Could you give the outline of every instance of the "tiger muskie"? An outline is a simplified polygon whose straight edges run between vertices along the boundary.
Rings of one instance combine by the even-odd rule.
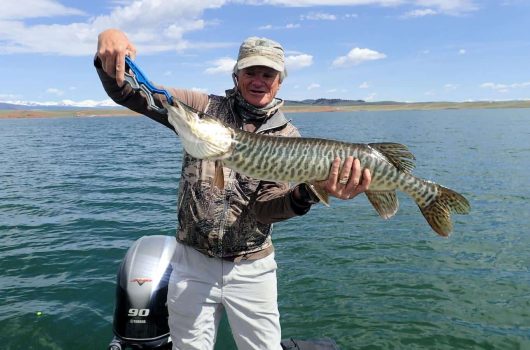
[[[290,182],[304,182],[310,184],[327,179],[333,159],[340,157],[343,162],[349,155],[359,160],[362,168],[369,168],[372,178],[369,190],[365,192],[370,202],[381,217],[387,220],[397,212],[399,206],[396,190],[404,192],[411,196],[434,231],[443,236],[448,236],[452,230],[451,213],[466,214],[470,212],[470,204],[461,194],[430,181],[412,175],[414,156],[404,145],[396,143],[381,143],[359,144],[314,138],[280,137],[252,133],[232,128],[217,120],[174,99],[173,105],[163,103],[168,112],[168,120],[178,134],[187,153],[195,158],[222,161],[223,165],[240,173],[259,180]],[[317,186],[311,186],[319,198],[327,205],[329,196]]]

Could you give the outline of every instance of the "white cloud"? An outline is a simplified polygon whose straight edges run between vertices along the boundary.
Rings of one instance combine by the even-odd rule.
[[[216,60],[213,62],[214,66],[206,69],[205,72],[207,74],[219,74],[232,73],[236,60],[235,60],[231,58],[225,57]]]
[[[478,6],[475,4],[476,0],[233,0],[233,2],[249,4],[250,5],[270,5],[275,6],[298,7],[329,6],[357,6],[372,5],[390,7],[388,6],[411,5],[424,8],[432,8],[437,12],[452,15],[456,15],[477,10]]]
[[[97,101],[88,99],[86,100],[79,101],[67,100],[63,100],[57,103],[55,102],[48,102],[48,105],[68,106],[83,107],[113,107],[118,106],[115,102],[110,99],[103,100],[101,101]]]
[[[88,99],[87,100],[77,101],[69,100],[55,101],[37,102],[17,100],[11,101],[4,101],[4,102],[13,104],[17,105],[34,106],[55,106],[78,107],[84,107],[88,108],[93,107],[114,107],[118,106],[113,100],[109,99],[99,101]]]
[[[507,86],[504,84],[496,84],[491,82],[487,82],[480,85],[481,88],[485,88],[496,89],[500,87],[506,88],[505,87]]]
[[[438,14],[439,13],[434,10],[430,9],[418,9],[416,10],[410,11],[404,14],[406,15],[402,16],[405,18],[416,18],[421,17],[430,16]]]
[[[334,88],[327,90],[327,92],[334,93],[338,92],[343,93],[347,93],[348,91],[348,89],[343,89]]]
[[[453,84],[449,83],[444,85],[444,89],[449,90],[455,90],[459,87],[458,86],[457,84]]]
[[[0,102],[8,102],[10,100],[16,100],[21,98],[21,96],[20,95],[12,94],[0,94]]]
[[[252,5],[271,5],[275,6],[298,7],[327,6],[347,6],[370,5],[377,5],[386,6],[397,5],[404,2],[401,0],[235,0],[234,2],[247,4]]]
[[[56,88],[48,88],[46,91],[46,93],[58,96],[60,96],[64,95],[64,91],[61,90]]]
[[[205,9],[218,8],[230,0],[193,0],[167,1],[139,0],[125,5],[116,7],[108,14],[90,18],[85,22],[65,24],[36,25],[23,22],[15,10],[5,13],[3,4],[0,19],[0,54],[13,53],[51,53],[63,55],[91,55],[95,52],[98,33],[107,28],[113,27],[120,28],[126,32],[128,36],[142,53],[167,51],[189,47],[190,43],[183,39],[185,33],[202,29],[207,25],[200,17]],[[44,0],[44,4],[48,5],[49,12],[41,9],[34,11],[28,10],[32,17],[42,17],[47,16],[51,13],[57,15],[62,14],[69,15],[80,13],[78,10],[67,8],[52,0]],[[41,0],[27,0],[37,3]],[[16,5],[26,10],[26,6]],[[8,5],[14,2],[9,0]]]
[[[40,53],[79,56],[93,54],[96,46],[97,35],[104,29],[112,27],[124,30],[141,53],[150,53],[185,49],[189,47],[204,47],[205,43],[197,42],[190,43],[184,38],[188,32],[200,30],[211,24],[201,18],[205,10],[218,8],[231,3],[251,5],[264,5],[298,7],[333,6],[356,6],[365,5],[388,6],[413,5],[422,8],[429,8],[441,13],[456,14],[476,10],[475,0],[170,0],[166,1],[150,0],[140,0],[129,2],[119,0],[110,2],[114,7],[106,14],[89,17],[82,10],[63,5],[57,0],[3,0],[0,12],[0,54],[21,53]],[[34,24],[34,20],[26,23],[25,19],[47,18],[57,16],[83,16],[81,21],[62,24]],[[315,18],[332,19],[334,15],[316,12]],[[299,24],[286,24],[283,29],[299,28]],[[267,26],[263,28],[275,28]]]
[[[478,9],[478,7],[474,5],[472,1],[460,0],[453,1],[449,0],[441,0],[437,1],[413,1],[413,3],[418,6],[424,6],[427,8],[422,8],[409,11],[400,17],[406,19],[414,18],[418,18],[437,15],[461,15],[468,12],[474,11]],[[434,9],[430,7],[436,7]]]
[[[476,5],[474,0],[416,0],[411,2],[415,4],[415,5],[424,7],[433,8],[438,12],[450,15],[459,15],[464,13],[478,10],[478,6]]]
[[[460,49],[458,52],[459,55],[464,55],[468,52],[464,49]]]
[[[345,56],[341,56],[337,58],[333,61],[332,66],[337,67],[346,67],[359,64],[368,61],[378,60],[386,58],[386,55],[382,53],[370,49],[364,48],[359,48],[355,47]]]
[[[377,93],[371,93],[371,94],[367,96],[362,100],[369,101],[374,101],[377,95]]]
[[[288,71],[291,70],[295,70],[311,66],[313,63],[313,56],[306,54],[300,54],[296,55],[290,55],[286,57],[285,62],[286,67]]]
[[[368,82],[364,82],[360,84],[359,87],[361,89],[365,89],[369,88],[369,86]]]
[[[75,8],[67,7],[54,0],[2,0],[2,7],[0,13],[0,20],[17,20],[29,18],[50,17],[59,16],[80,15],[84,15],[84,12]]]
[[[307,90],[311,90],[320,88],[320,84],[316,83],[312,83],[307,86]]]
[[[301,15],[300,18],[302,20],[326,20],[333,21],[337,19],[336,15],[320,12],[311,12],[305,15]]]
[[[290,23],[282,26],[276,26],[270,25],[270,24],[258,27],[259,30],[276,30],[293,29],[300,28],[300,24],[294,23]]]
[[[511,91],[509,90],[526,88],[530,87],[530,82],[517,83],[507,84],[503,84],[488,82],[480,85],[481,88],[491,89],[501,93],[505,93]]]

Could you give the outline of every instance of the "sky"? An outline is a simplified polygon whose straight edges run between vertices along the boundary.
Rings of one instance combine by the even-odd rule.
[[[98,34],[108,28],[122,29],[137,48],[136,62],[150,80],[158,84],[219,94],[232,87],[231,71],[241,42],[249,36],[267,37],[280,42],[285,49],[288,74],[277,97],[290,100],[329,98],[375,101],[425,102],[430,101],[496,101],[530,99],[530,1],[524,0],[209,0],[142,0],[134,1],[112,0],[2,0],[0,15],[0,73],[3,83],[0,87],[0,102],[55,104],[68,104],[87,106],[112,104],[102,88],[93,66]]]

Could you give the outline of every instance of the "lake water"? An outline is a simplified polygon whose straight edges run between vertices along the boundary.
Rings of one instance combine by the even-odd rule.
[[[466,110],[289,114],[304,135],[358,142],[396,141],[408,145],[418,161],[415,174],[459,191],[471,201],[472,214],[454,217],[455,229],[450,239],[441,238],[434,234],[411,199],[400,193],[401,208],[389,222],[379,218],[364,196],[347,203],[334,199],[330,208],[315,206],[308,215],[275,225],[273,236],[277,253],[281,319],[284,338],[332,337],[344,349],[530,349],[530,109]],[[116,271],[128,247],[140,236],[158,234],[173,235],[176,224],[176,199],[181,157],[179,140],[167,129],[145,118],[132,117],[0,120],[0,336],[2,349],[105,349],[111,338]],[[234,349],[228,326],[223,323],[216,349]]]

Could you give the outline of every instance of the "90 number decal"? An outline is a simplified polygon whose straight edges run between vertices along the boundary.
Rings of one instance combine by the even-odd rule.
[[[131,308],[130,310],[129,308],[128,316],[130,317],[134,317],[138,316],[142,317],[146,317],[149,315],[150,311],[150,309],[139,309]]]

